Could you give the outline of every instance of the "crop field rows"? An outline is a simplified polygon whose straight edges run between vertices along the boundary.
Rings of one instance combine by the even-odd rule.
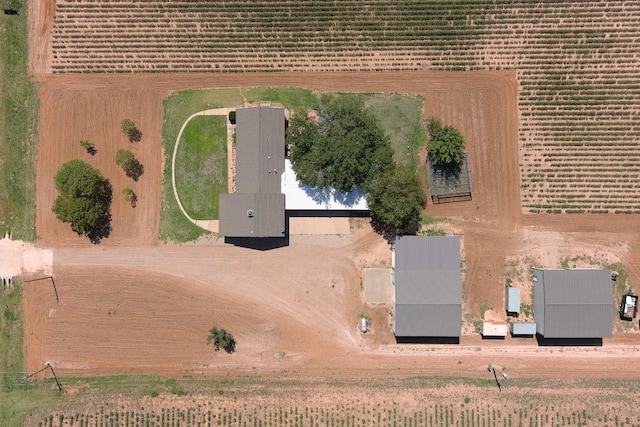
[[[586,410],[569,412],[552,410],[544,412],[529,408],[510,410],[475,404],[458,406],[437,404],[413,411],[402,410],[397,405],[387,408],[376,406],[343,404],[332,408],[301,406],[291,406],[285,407],[257,405],[253,409],[245,408],[212,407],[208,405],[199,405],[185,409],[170,407],[157,410],[112,410],[102,407],[93,413],[49,414],[35,425],[39,427],[90,427],[107,426],[140,427],[213,427],[218,426],[273,427],[321,426],[340,427],[373,426],[415,427],[420,426],[436,426],[485,427],[590,425],[596,422],[614,425],[637,426],[640,421],[637,417],[626,419],[617,415],[593,415]]]
[[[424,2],[418,0],[361,2],[356,0],[300,2],[294,1],[184,1],[58,0],[54,24],[52,72],[57,73],[345,71],[422,70],[477,70],[516,69],[521,88],[518,102],[521,156],[522,206],[527,212],[640,212],[639,188],[627,184],[640,180],[640,170],[627,166],[640,147],[640,2],[558,2],[487,0]],[[591,198],[593,180],[597,181],[610,198]],[[551,187],[560,182],[567,187]],[[563,191],[575,187],[576,193]],[[601,156],[583,154],[599,152]]]

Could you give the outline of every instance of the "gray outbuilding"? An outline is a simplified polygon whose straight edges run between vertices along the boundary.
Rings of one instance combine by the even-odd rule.
[[[460,238],[456,236],[402,236],[395,239],[393,259],[394,264],[393,331],[397,337],[461,337],[461,291],[460,268]]]
[[[513,336],[532,336],[536,335],[537,328],[536,327],[536,323],[524,322],[513,322],[512,325],[511,332]]]
[[[520,289],[512,287],[505,287],[505,308],[507,313],[512,314],[520,314]]]
[[[592,339],[612,336],[613,326],[613,288],[610,270],[602,269],[542,269],[534,268],[533,274],[534,286],[534,312],[537,328],[537,333],[544,338],[561,338],[565,339],[582,338]]]

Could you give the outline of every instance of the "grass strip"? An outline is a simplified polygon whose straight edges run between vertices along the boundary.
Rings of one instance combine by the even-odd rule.
[[[12,232],[13,238],[31,241],[36,240],[35,221],[35,150],[38,115],[38,100],[36,87],[28,73],[28,47],[26,2],[8,2],[18,13],[14,15],[0,14],[0,151],[2,155],[0,159],[0,236],[8,231]]]

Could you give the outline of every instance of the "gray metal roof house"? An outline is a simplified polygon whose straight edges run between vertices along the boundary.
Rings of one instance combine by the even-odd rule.
[[[393,276],[394,294],[393,331],[397,337],[461,337],[461,305],[460,256],[460,238],[456,236],[401,236],[396,239],[393,256],[394,270]]]
[[[566,339],[581,338],[599,338],[612,336],[613,326],[613,289],[610,270],[603,269],[540,269],[534,268],[534,314],[537,327],[537,333],[545,338],[562,338]]]
[[[221,235],[229,237],[284,237],[285,229],[285,195],[281,193],[281,177],[285,167],[284,156],[285,117],[283,109],[262,106],[254,108],[245,108],[236,110],[236,193],[219,195],[219,231]]]

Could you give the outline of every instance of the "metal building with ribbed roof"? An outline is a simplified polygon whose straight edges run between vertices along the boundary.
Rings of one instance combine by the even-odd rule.
[[[460,263],[460,236],[398,236],[395,242],[393,260],[394,265],[393,330],[397,337],[460,337],[462,325]]]
[[[542,269],[534,268],[533,272],[534,288],[534,313],[538,334],[545,338],[563,338],[567,339],[580,338],[596,338],[611,337],[613,329],[613,288],[610,270],[593,268],[583,269]]]

